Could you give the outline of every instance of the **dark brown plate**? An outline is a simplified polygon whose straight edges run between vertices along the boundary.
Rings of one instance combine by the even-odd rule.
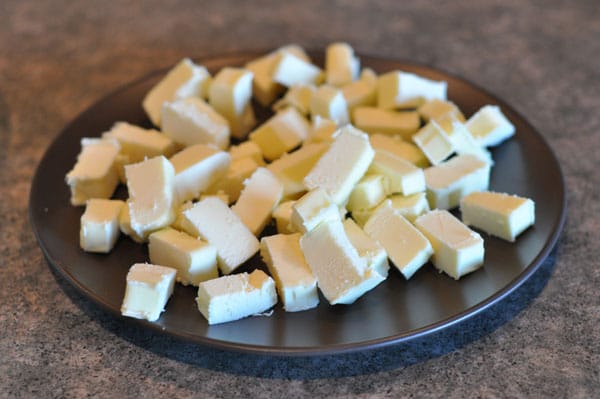
[[[149,328],[187,340],[222,349],[274,355],[306,355],[339,353],[381,347],[413,339],[463,321],[502,299],[532,275],[552,249],[563,227],[566,210],[564,181],[557,160],[541,135],[517,112],[502,101],[464,80],[437,70],[405,62],[362,56],[362,63],[381,73],[395,69],[411,71],[427,77],[448,82],[448,95],[468,116],[485,104],[498,104],[516,127],[516,135],[492,151],[495,162],[491,177],[491,189],[533,198],[536,204],[536,224],[512,243],[484,235],[486,252],[484,268],[456,281],[438,272],[428,263],[408,282],[394,269],[386,281],[350,306],[330,306],[323,300],[317,309],[296,313],[285,313],[279,304],[271,317],[254,317],[210,327],[195,306],[195,289],[178,285],[160,319],[154,323],[130,319],[141,328]],[[120,317],[120,307],[125,287],[125,276],[131,264],[148,260],[146,247],[122,237],[109,255],[86,254],[78,247],[79,219],[84,209],[69,205],[69,192],[63,178],[75,161],[82,137],[97,136],[111,127],[115,121],[124,121],[149,127],[149,122],[140,106],[143,96],[162,75],[161,71],[138,80],[105,97],[80,115],[64,129],[48,149],[40,163],[32,183],[29,213],[34,232],[49,263],[85,296]],[[241,65],[258,54],[242,54],[197,60],[214,72],[224,66]],[[264,266],[256,256],[245,265],[246,269]],[[323,56],[315,55],[318,62]]]

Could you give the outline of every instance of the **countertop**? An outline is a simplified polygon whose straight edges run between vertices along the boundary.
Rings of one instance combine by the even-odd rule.
[[[597,397],[600,387],[600,267],[600,195],[600,117],[600,8],[596,1],[414,1],[192,2],[167,0],[158,2],[26,1],[5,0],[0,3],[0,187],[1,193],[0,262],[0,397],[506,397]],[[281,358],[220,351],[177,340],[125,323],[86,299],[48,266],[36,241],[28,217],[28,198],[33,174],[47,147],[70,120],[109,92],[149,72],[172,65],[184,56],[199,57],[250,50],[270,49],[292,42],[314,50],[338,40],[348,41],[358,52],[411,60],[463,76],[511,104],[539,130],[555,152],[564,174],[568,199],[568,217],[563,233],[548,259],[528,281],[500,303],[458,326],[391,348],[335,356]]]

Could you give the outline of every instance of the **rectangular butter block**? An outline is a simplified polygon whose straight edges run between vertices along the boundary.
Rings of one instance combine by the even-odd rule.
[[[447,114],[436,119],[437,123],[444,131],[451,142],[457,155],[468,154],[472,154],[492,165],[493,165],[492,157],[490,152],[476,142],[474,138],[463,122],[459,121],[453,114]]]
[[[135,263],[129,270],[126,279],[126,287],[125,294],[121,308],[121,313],[125,316],[152,321],[156,321],[164,310],[166,304],[173,291],[174,287],[176,272],[173,268],[150,264],[142,263]]]
[[[357,107],[362,106],[376,106],[377,75],[371,68],[365,68],[361,73],[360,78],[343,86],[341,89],[349,111],[351,111]]]
[[[431,209],[451,209],[459,205],[460,200],[468,194],[474,191],[485,191],[489,188],[490,164],[471,154],[464,154],[456,156],[447,161],[435,166],[425,169],[425,177],[427,188],[427,196]]]
[[[76,163],[70,171],[66,174],[65,180],[70,189],[71,194],[70,201],[72,205],[84,205],[88,199],[95,198],[102,198],[106,199],[111,197],[119,182],[119,176],[116,163],[116,160],[120,150],[119,144],[115,140],[84,138],[81,142],[81,152],[78,154]]]
[[[499,106],[485,105],[467,120],[466,126],[480,146],[495,146],[513,136],[515,132],[515,127],[502,112]]]
[[[394,265],[403,275],[406,279],[410,279],[414,274],[418,270],[429,260],[433,252],[432,246],[426,237],[407,220],[393,209],[389,203],[385,203],[377,208],[364,225],[364,231],[381,245],[387,252],[389,257]]]
[[[297,84],[289,88],[281,99],[276,102],[272,107],[274,111],[281,111],[289,107],[295,108],[302,116],[308,116],[310,111],[310,101],[313,94],[316,90],[315,86],[311,84]]]
[[[271,219],[272,212],[279,203],[282,197],[283,191],[283,186],[275,176],[266,168],[260,167],[244,183],[245,187],[242,191],[238,200],[232,207],[232,211],[238,215],[242,221],[254,235],[260,234]]]
[[[272,71],[272,80],[286,87],[291,87],[298,84],[317,84],[321,82],[323,77],[323,73],[321,69],[314,65],[309,61],[289,52],[280,52],[278,56]]]
[[[373,174],[375,175],[365,175],[355,186],[350,195],[346,208],[351,212],[360,209],[367,209],[372,208],[380,204],[385,198],[389,191],[387,179],[382,175]]]
[[[229,122],[207,103],[199,98],[193,97],[164,103],[161,110],[162,130],[166,136],[170,137],[174,141],[184,146],[190,146],[196,144],[210,144],[222,149],[227,149],[230,141],[230,133]]]
[[[291,107],[277,113],[249,134],[249,138],[259,146],[265,159],[272,161],[280,157],[301,144],[307,137],[310,131],[310,126],[307,120],[295,108]]]
[[[264,166],[265,162],[260,147],[255,142],[251,141],[245,141],[237,145],[233,145],[229,147],[229,153],[232,161],[247,157],[252,158],[259,166]]]
[[[312,94],[310,101],[310,111],[311,117],[319,116],[325,118],[335,121],[339,125],[344,125],[350,121],[346,101],[341,90],[332,86],[322,85],[317,88]]]
[[[216,248],[204,241],[172,228],[165,228],[150,234],[148,249],[150,262],[154,264],[170,267],[177,270],[176,281],[184,285],[191,285],[196,286],[201,282],[218,277],[217,258],[217,253]]]
[[[372,147],[377,151],[386,151],[391,153],[396,156],[406,160],[418,167],[424,168],[430,165],[429,161],[423,152],[414,144],[398,137],[381,134],[371,134],[369,137]]]
[[[328,149],[321,157],[313,168],[304,179],[304,183],[307,189],[323,188],[336,204],[341,205],[347,200],[354,186],[366,172],[375,154],[371,146],[367,135],[349,125],[340,129],[334,141]]]
[[[80,246],[84,251],[91,252],[107,253],[111,251],[119,235],[119,217],[121,210],[125,205],[124,201],[104,199],[89,199],[86,204],[86,208],[80,220]]]
[[[352,118],[354,125],[358,128],[370,134],[376,133],[390,135],[398,135],[405,139],[409,139],[419,130],[420,124],[420,119],[419,114],[415,111],[398,111],[383,109],[375,107],[360,106],[353,109]]]
[[[373,270],[383,277],[387,277],[389,269],[388,257],[387,253],[380,243],[375,240],[365,233],[364,230],[353,220],[348,218],[343,221],[344,230],[352,245],[357,251],[360,257],[364,258],[367,262],[367,267]]]
[[[360,60],[354,55],[354,51],[349,44],[339,42],[327,45],[325,57],[325,68],[326,84],[338,87],[341,87],[357,79],[360,69]]]
[[[206,319],[210,325],[228,322],[240,319],[267,311],[277,303],[277,295],[274,280],[258,269],[250,273],[243,273],[220,277],[200,283],[196,300],[199,310]]]
[[[447,100],[447,83],[444,81],[435,81],[419,76],[415,74],[401,71],[392,71],[380,76],[378,80],[377,93],[377,101],[378,107],[385,109],[393,109],[416,108],[428,100],[435,99]]]
[[[454,153],[454,147],[452,142],[443,129],[439,126],[435,120],[429,122],[412,137],[412,141],[421,149],[432,165],[437,165],[449,157]]]
[[[198,199],[201,194],[227,174],[230,164],[230,157],[228,153],[220,150],[212,146],[203,144],[196,144],[182,150],[171,157],[170,161],[175,171],[174,182],[177,203],[182,203],[194,199]]]
[[[331,199],[323,189],[318,188],[310,191],[298,199],[292,206],[292,211],[290,220],[292,229],[299,232],[305,233],[312,230],[320,223],[333,220],[340,220],[340,213],[338,207]]]
[[[280,203],[275,209],[272,214],[272,216],[275,220],[277,232],[281,234],[291,234],[297,231],[291,226],[292,208],[296,201],[292,200],[288,200]]]
[[[225,176],[225,177],[217,181],[207,189],[207,194],[211,194],[226,195],[230,204],[231,203],[237,201],[243,188],[243,182],[252,175],[256,169],[260,166],[252,157],[245,157],[232,161]]]
[[[127,165],[125,169],[129,198],[128,205],[131,229],[140,237],[146,238],[150,232],[169,226],[174,221],[175,193],[174,181],[175,173],[173,166],[164,156],[159,156],[134,164]]]
[[[415,225],[430,241],[434,251],[431,260],[435,267],[456,279],[482,267],[484,258],[484,242],[480,235],[471,230],[458,219],[446,210],[433,210],[416,218]]]
[[[398,213],[405,217],[409,221],[413,223],[416,218],[422,214],[428,212],[430,209],[428,201],[425,192],[421,192],[406,196],[399,194],[393,195],[389,197],[391,207]]]
[[[286,235],[280,234],[261,238],[261,255],[276,283],[277,290],[285,311],[292,312],[305,310],[316,307],[319,302],[317,287],[317,281],[306,261],[300,247],[300,233]]]
[[[213,197],[206,197],[184,212],[184,218],[189,228],[194,230],[195,236],[200,237],[207,241],[217,249],[217,259],[219,268],[225,275],[230,273],[253,256],[259,249],[259,243],[256,237],[241,220],[238,215],[234,212],[220,199]]]
[[[208,87],[211,81],[211,77],[208,71],[204,66],[196,65],[189,58],[184,58],[167,73],[147,94],[143,100],[142,105],[149,118],[155,126],[161,126],[161,109],[164,102],[169,101],[192,97],[206,98],[208,94]]]
[[[375,152],[375,156],[368,170],[368,174],[379,174],[385,176],[387,181],[388,194],[399,193],[406,195],[410,195],[425,190],[425,179],[423,170],[415,166],[409,162],[386,151],[378,151]]]
[[[119,228],[122,233],[129,237],[134,241],[138,243],[143,243],[146,241],[146,237],[138,235],[131,227],[131,222],[129,210],[129,204],[130,200],[127,200],[125,204],[121,209],[119,216]]]
[[[422,119],[427,123],[431,120],[436,120],[441,117],[447,115],[451,115],[461,122],[465,122],[465,118],[460,110],[457,105],[450,101],[438,99],[431,99],[422,104],[417,110]]]
[[[316,277],[318,286],[321,291],[330,304],[350,304],[382,282],[385,278],[376,271],[368,267],[367,260],[361,257],[346,235],[343,225],[340,220],[323,222],[301,238],[300,243],[304,256],[313,273]]]
[[[484,231],[487,233],[511,242],[515,241],[516,237],[529,227],[533,225],[535,221],[535,207],[534,202],[530,199],[504,193],[490,192],[481,191],[483,192],[474,192],[464,197],[460,203],[460,208],[463,222],[468,225]]]

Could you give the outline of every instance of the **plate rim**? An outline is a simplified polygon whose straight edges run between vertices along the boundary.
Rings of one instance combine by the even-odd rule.
[[[201,337],[175,331],[168,331],[161,325],[143,320],[125,317],[75,278],[69,271],[59,266],[61,261],[52,257],[45,246],[35,219],[34,199],[41,172],[40,168],[67,132],[82,119],[86,119],[95,108],[133,87],[168,70],[168,67],[154,70],[121,85],[101,96],[73,117],[54,137],[44,152],[37,165],[30,186],[28,213],[28,219],[38,244],[48,265],[71,284],[77,292],[123,322],[149,328],[155,332],[189,342],[217,349],[234,352],[258,355],[279,356],[317,356],[343,354],[384,348],[427,336],[456,325],[480,313],[501,301],[516,290],[538,270],[555,246],[564,228],[567,212],[567,195],[564,175],[556,154],[546,139],[523,114],[514,108],[501,98],[475,83],[445,69],[403,59],[377,55],[358,51],[357,55],[361,60],[369,59],[409,66],[448,76],[483,93],[494,100],[498,105],[516,115],[520,120],[544,147],[558,174],[560,192],[558,198],[560,211],[551,228],[552,234],[548,237],[540,251],[524,269],[501,289],[495,292],[486,299],[455,314],[422,327],[390,336],[349,343],[331,344],[324,346],[287,347],[268,345],[247,344],[206,337]],[[191,57],[194,61],[220,63],[227,59],[246,60],[265,54],[270,51],[252,50]],[[323,51],[307,50],[309,55],[322,57]]]

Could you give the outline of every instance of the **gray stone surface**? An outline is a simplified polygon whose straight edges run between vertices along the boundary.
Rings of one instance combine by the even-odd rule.
[[[0,397],[364,397],[597,397],[600,390],[600,284],[599,207],[600,118],[600,7],[597,1],[398,1],[208,2],[162,1],[158,2],[30,1],[3,0],[0,4],[0,186],[2,190],[0,240]],[[562,165],[568,192],[569,207],[566,228],[550,258],[527,283],[501,303],[468,322],[429,337],[389,349],[334,357],[308,358],[271,358],[221,352],[177,341],[122,323],[89,302],[49,269],[35,241],[27,217],[27,201],[32,175],[44,151],[65,124],[109,91],[151,71],[171,65],[184,56],[205,56],[251,49],[268,49],[293,41],[309,48],[320,48],[334,40],[347,40],[360,52],[413,60],[461,75],[501,97],[525,115],[550,143]]]

